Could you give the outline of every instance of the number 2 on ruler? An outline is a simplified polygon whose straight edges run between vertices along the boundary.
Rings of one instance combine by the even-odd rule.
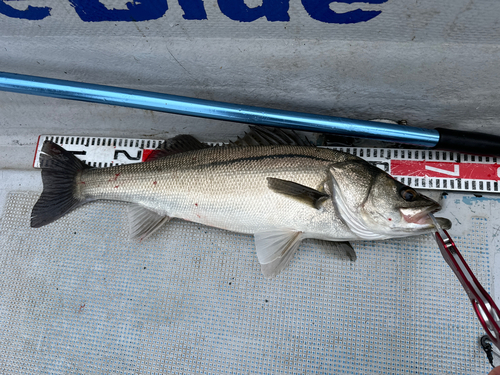
[[[448,170],[425,165],[425,169],[427,170],[440,173],[451,176],[456,176],[457,178],[460,174],[459,173],[459,165],[454,165],[454,169],[455,170],[451,171]],[[497,172],[500,178],[500,167],[499,169]]]

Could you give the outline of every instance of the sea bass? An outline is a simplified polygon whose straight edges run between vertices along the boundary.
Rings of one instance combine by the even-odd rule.
[[[128,207],[131,237],[144,239],[174,217],[236,232],[254,235],[257,254],[264,276],[269,277],[277,275],[289,263],[303,239],[310,238],[340,242],[356,240],[376,240],[417,235],[434,231],[434,225],[428,215],[442,208],[438,203],[397,181],[388,174],[356,156],[324,148],[298,145],[282,132],[273,132],[254,129],[243,146],[229,147],[209,147],[190,136],[179,136],[165,142],[165,147],[157,152],[151,161],[105,168],[91,168],[61,147],[49,141],[45,141],[40,159],[44,189],[32,212],[31,226],[36,228],[51,223],[82,204],[98,200],[112,200],[131,203]],[[439,225],[448,230],[451,226],[451,221],[438,217]]]

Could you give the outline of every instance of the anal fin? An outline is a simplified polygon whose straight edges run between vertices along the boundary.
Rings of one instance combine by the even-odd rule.
[[[155,212],[138,204],[133,203],[128,206],[128,213],[130,233],[130,237],[133,239],[143,240],[159,229],[162,225],[170,220],[170,217],[158,214]]]

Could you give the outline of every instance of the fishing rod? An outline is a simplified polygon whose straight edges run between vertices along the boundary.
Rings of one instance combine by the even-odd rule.
[[[214,119],[285,128],[304,131],[317,132],[406,144],[423,147],[493,156],[500,155],[500,137],[481,133],[460,131],[440,128],[434,129],[419,128],[402,125],[312,114],[229,103],[117,87],[17,74],[4,72],[0,72],[0,90],[19,93],[120,106]]]

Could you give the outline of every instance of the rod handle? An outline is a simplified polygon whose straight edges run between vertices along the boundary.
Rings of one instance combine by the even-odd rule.
[[[457,152],[474,154],[492,156],[500,156],[500,136],[476,132],[462,131],[440,128],[436,128],[440,135],[438,143],[432,148]]]

